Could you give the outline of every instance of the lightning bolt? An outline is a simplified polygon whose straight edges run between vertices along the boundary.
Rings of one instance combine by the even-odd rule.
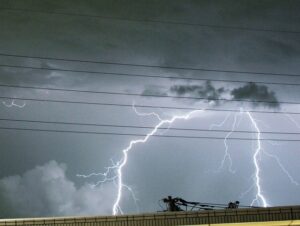
[[[15,103],[15,100],[12,100],[11,103],[7,103],[6,101],[2,101],[2,104],[7,107],[10,108],[15,106],[16,107],[20,108],[24,108],[26,105],[25,101],[22,105]]]
[[[122,160],[118,162],[117,173],[117,187],[118,185],[117,197],[113,206],[113,215],[117,215],[119,213],[121,197],[122,197],[123,179],[122,170],[126,165],[128,158],[128,154],[136,144],[144,143],[148,141],[150,137],[157,133],[158,132],[159,128],[165,125],[169,125],[173,123],[178,120],[187,120],[191,118],[194,115],[201,112],[201,113],[205,111],[206,110],[200,109],[202,110],[195,110],[188,113],[184,115],[174,116],[170,119],[166,120],[163,120],[158,117],[159,119],[159,123],[155,126],[153,130],[148,133],[143,139],[132,140],[126,148],[122,150],[123,156]]]
[[[154,112],[149,112],[147,113],[143,112],[139,112],[135,106],[135,103],[133,103],[132,106],[132,108],[137,115],[140,116],[152,116],[156,117],[159,121],[163,121],[163,120],[160,116],[160,115]]]
[[[108,182],[113,182],[116,186],[117,187],[118,186],[116,182],[117,180],[117,176],[115,172],[118,167],[118,164],[114,163],[115,162],[111,159],[112,166],[106,167],[104,168],[106,169],[104,173],[93,173],[86,175],[82,174],[78,174],[75,176],[80,177],[85,179],[93,177],[98,177],[102,178],[100,179],[96,182],[92,184],[89,184],[92,189],[93,189],[100,185],[100,186]],[[123,183],[122,186],[122,187],[127,189],[130,193],[136,206],[136,209],[139,210],[138,201],[138,199],[134,193],[133,189],[129,186]],[[119,211],[122,215],[123,213],[123,212],[121,208],[119,208]]]
[[[251,191],[252,189],[256,188],[256,193],[255,197],[252,201],[251,205],[254,205],[254,203],[262,204],[265,207],[269,206],[265,198],[262,193],[260,173],[261,171],[259,163],[261,160],[261,154],[263,154],[274,159],[282,171],[287,176],[291,183],[297,186],[300,186],[299,182],[295,180],[289,172],[284,166],[280,160],[281,159],[277,156],[268,152],[262,148],[261,143],[261,132],[258,126],[257,121],[251,114],[250,112],[246,112],[249,118],[257,133],[256,142],[257,140],[257,147],[252,159],[255,167],[255,172],[252,178],[254,182],[252,186],[243,193],[242,193],[240,197],[242,197]],[[299,128],[300,128],[299,124],[289,115],[285,115]]]
[[[222,122],[218,124],[214,123],[210,125],[209,130],[211,130],[216,127],[223,127],[224,125],[228,120],[231,115],[231,113],[228,113]]]
[[[274,159],[275,159],[278,165],[281,169],[286,175],[289,178],[290,182],[297,186],[299,186],[299,182],[298,182],[293,178],[289,172],[284,166],[281,162],[279,157],[273,154],[271,154],[267,152],[264,149],[263,154],[265,154],[265,155],[270,157]]]
[[[118,166],[119,165],[115,164],[113,160],[111,159],[112,166],[106,167],[104,168],[107,170],[103,173],[92,173],[87,175],[79,174],[78,174],[75,176],[87,179],[85,178],[97,177],[99,177],[102,178],[95,183],[93,184],[90,184],[92,188],[95,188],[97,186],[110,181],[115,181],[117,177],[118,176],[114,175],[114,170],[116,170]]]
[[[217,171],[218,172],[220,172],[224,167],[226,161],[227,159],[229,163],[228,168],[229,172],[233,173],[234,175],[235,171],[232,169],[233,163],[231,156],[229,152],[229,147],[227,141],[230,136],[231,136],[234,131],[238,126],[241,120],[241,118],[238,122],[237,118],[240,113],[236,113],[235,115],[234,113],[233,123],[230,132],[228,132],[224,139],[225,153],[222,160],[220,165]],[[229,118],[228,115],[227,116],[221,124],[213,124],[210,128],[218,126],[223,126],[224,124],[228,119]]]
[[[259,158],[261,154],[262,149],[261,146],[261,133],[259,128],[255,120],[251,114],[249,113],[251,112],[246,112],[255,129],[257,133],[257,145],[256,150],[252,158],[254,166],[255,166],[254,181],[257,192],[254,199],[252,201],[251,205],[255,205],[253,204],[256,203],[262,204],[263,207],[267,207],[268,205],[266,199],[262,193],[261,185],[261,181],[260,174],[261,171],[259,163],[260,159]]]
[[[252,201],[251,205],[254,205],[256,202],[260,204],[265,207],[268,205],[266,199],[262,193],[260,173],[261,171],[259,163],[260,159],[259,159],[261,152],[262,151],[260,138],[261,136],[260,130],[255,119],[253,117],[250,112],[247,111],[246,113],[250,120],[256,131],[257,136],[256,138],[257,142],[257,146],[254,154],[252,158],[253,164],[255,168],[255,172],[252,178],[253,178],[254,184],[245,192],[241,195],[243,196],[247,193],[251,191],[255,186],[256,190],[256,194],[255,197]],[[229,147],[227,143],[227,139],[231,136],[234,131],[238,126],[241,121],[241,117],[239,121],[237,119],[239,112],[234,115],[234,118],[230,132],[226,135],[224,139],[225,153],[217,172],[221,171],[224,167],[226,160],[229,162],[228,170],[232,173],[236,173],[235,172],[232,168],[233,162],[231,156],[229,152]],[[227,116],[221,124],[214,124],[211,126],[223,126],[224,124],[228,119],[228,114]],[[244,113],[242,108],[241,108],[240,113]]]
[[[300,125],[291,115],[287,114],[285,114],[286,118],[287,116],[289,120],[299,129],[300,129]]]

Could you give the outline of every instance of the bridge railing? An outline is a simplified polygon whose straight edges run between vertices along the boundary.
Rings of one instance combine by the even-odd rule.
[[[32,225],[39,226],[96,226],[158,226],[191,225],[206,225],[228,223],[257,222],[300,220],[300,206],[293,206],[291,207],[254,208],[250,209],[231,209],[208,211],[186,212],[166,212],[151,214],[132,215],[92,217],[72,217],[44,218],[6,219],[0,221],[0,226]]]

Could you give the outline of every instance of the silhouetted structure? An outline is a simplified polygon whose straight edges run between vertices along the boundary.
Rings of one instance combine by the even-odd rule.
[[[226,208],[231,209],[237,209],[239,206],[239,201],[234,201],[236,202],[230,202],[228,203],[228,207]]]
[[[230,209],[226,208],[221,210],[212,210],[168,212],[164,212],[148,214],[112,216],[90,217],[39,218],[31,219],[18,219],[0,220],[0,226],[34,225],[39,226],[159,226],[194,225],[217,226],[225,223],[234,226],[258,226],[262,225],[266,226],[270,226],[274,225],[279,226],[286,226],[291,225],[296,226],[300,226],[300,206],[291,206],[289,207],[254,208],[248,209],[244,208],[234,209]]]
[[[185,207],[185,211],[192,210],[205,210],[224,209],[235,209],[239,208],[239,201],[231,202],[230,201],[227,205],[225,204],[203,203],[199,202],[195,202],[187,201],[183,199],[178,197],[174,198],[173,199],[171,195],[166,198],[162,199],[162,200],[166,205],[166,211],[174,212],[175,211],[184,211],[183,207],[184,209]],[[258,207],[248,206],[241,206],[244,208],[256,208]]]
[[[172,198],[172,196],[168,196],[168,198],[164,198],[163,201],[163,202],[167,204],[168,208],[167,207],[167,211],[172,211],[170,212],[177,211],[182,211],[182,209],[178,206],[180,205],[179,202],[180,202],[179,198]]]

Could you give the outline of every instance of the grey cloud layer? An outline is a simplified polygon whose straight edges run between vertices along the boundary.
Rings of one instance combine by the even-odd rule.
[[[66,178],[66,166],[63,164],[59,164],[55,161],[51,161],[42,166],[38,166],[33,169],[26,172],[22,175],[10,176],[0,180],[0,189],[2,194],[1,203],[7,203],[14,212],[11,212],[7,215],[0,215],[0,217],[19,216],[52,216],[75,215],[82,215],[111,214],[111,202],[114,192],[112,192],[115,187],[111,184],[106,184],[102,187],[91,189],[91,187],[87,185],[77,188],[73,182]]]
[[[209,100],[213,100],[217,103],[220,101],[216,100],[222,97],[220,96],[225,92],[225,88],[221,87],[222,88],[216,88],[212,85],[210,81],[207,81],[205,84],[201,85],[175,85],[171,87],[170,88],[170,92],[173,93],[174,93],[179,96],[187,96],[203,98],[207,99],[209,102]]]
[[[147,87],[141,95],[160,95],[167,96],[168,93],[175,94],[175,96],[182,97],[200,98],[200,100],[192,99],[194,102],[203,101],[212,101],[216,104],[226,103],[221,99],[237,100],[240,101],[251,101],[251,106],[256,107],[263,106],[271,108],[278,108],[280,105],[275,92],[271,90],[265,85],[259,85],[253,82],[248,83],[242,86],[235,88],[228,89],[224,87],[217,87],[210,82],[211,81],[207,81],[200,85],[191,85],[187,84],[179,85],[174,85],[170,87],[168,91],[164,91],[162,87]],[[224,98],[225,94],[230,94],[230,98]]]

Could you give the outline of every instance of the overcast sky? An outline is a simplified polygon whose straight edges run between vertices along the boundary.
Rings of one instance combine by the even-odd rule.
[[[155,212],[161,210],[158,201],[168,195],[178,196],[187,200],[214,203],[225,203],[238,200],[244,205],[250,205],[257,194],[253,176],[256,170],[253,158],[258,147],[257,134],[185,130],[172,130],[172,128],[253,131],[257,130],[246,112],[250,111],[260,131],[290,133],[286,134],[261,134],[260,150],[256,158],[258,162],[261,191],[269,206],[295,205],[300,203],[299,142],[286,140],[300,140],[300,109],[298,104],[287,104],[299,101],[300,76],[300,1],[290,0],[218,0],[162,0],[119,1],[115,0],[44,0],[0,0],[0,138],[1,142],[0,159],[0,218],[17,217],[85,215],[111,215],[113,206],[117,198],[118,178],[96,186],[91,186],[105,177],[81,178],[77,174],[104,173],[109,167],[123,160],[122,151],[130,142],[144,137],[97,134],[15,130],[6,128],[24,128],[46,130],[66,130],[108,133],[143,134],[149,133],[160,121],[154,114],[137,114],[130,105],[135,104],[139,113],[157,113],[163,121],[190,112],[184,108],[214,109],[218,111],[205,111],[195,114],[188,120],[177,120],[171,124],[164,124],[156,134],[175,137],[152,137],[146,143],[134,145],[128,155],[128,163],[122,168],[124,185],[120,206],[124,213]],[[5,119],[56,122],[82,123],[145,127],[141,128],[91,126],[15,121]],[[52,89],[65,89],[120,93],[128,95],[62,91]],[[192,137],[242,138],[247,140],[196,139]],[[32,101],[27,99],[37,99],[67,101],[76,103]],[[87,104],[81,102],[105,103],[129,106],[115,106]],[[56,60],[48,58],[77,59],[83,62]],[[107,176],[111,178],[118,175],[113,169]],[[19,88],[14,86],[50,88],[49,89]],[[226,147],[232,159],[224,158]],[[260,199],[253,205],[262,206],[264,202]],[[141,105],[158,106],[154,108],[137,107]],[[16,55],[24,57],[11,57],[4,54]],[[99,62],[122,63],[118,64],[105,64]],[[132,74],[144,76],[127,76],[123,74]],[[283,113],[257,113],[266,111]],[[88,73],[82,71],[92,71],[100,73]],[[28,58],[32,56],[45,59]]]

